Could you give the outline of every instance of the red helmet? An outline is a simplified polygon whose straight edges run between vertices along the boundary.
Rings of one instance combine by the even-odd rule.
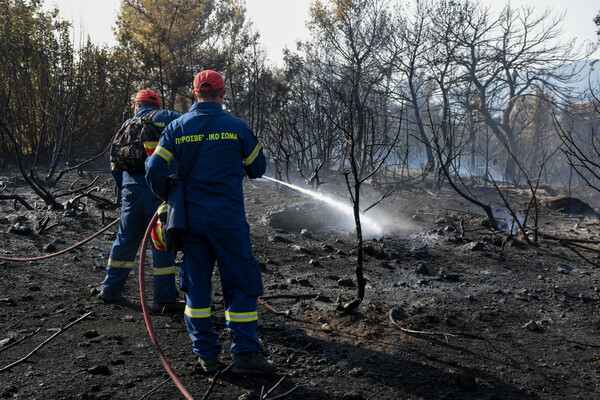
[[[160,98],[158,94],[157,94],[153,91],[149,89],[143,89],[138,92],[137,93],[134,100],[135,102],[142,101],[154,103],[158,105],[159,103],[160,105]]]

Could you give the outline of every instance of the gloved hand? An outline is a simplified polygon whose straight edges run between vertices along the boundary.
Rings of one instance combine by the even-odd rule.
[[[182,238],[183,232],[180,232],[176,229],[170,229],[166,231],[165,237],[166,247],[166,251],[176,256],[179,251],[183,251],[183,243]]]
[[[182,178],[180,175],[174,174],[172,174],[167,177],[167,188],[169,188],[171,187],[179,184],[182,183]]]

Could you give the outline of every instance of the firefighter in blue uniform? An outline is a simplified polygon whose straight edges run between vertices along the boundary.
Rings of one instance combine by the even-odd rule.
[[[225,308],[226,326],[233,334],[231,351],[234,356],[233,372],[241,374],[270,374],[276,371],[276,364],[262,357],[257,330],[257,298],[264,293],[259,262],[254,257],[245,213],[243,195],[243,179],[245,174],[250,178],[259,178],[265,172],[266,162],[261,145],[245,122],[223,111],[222,107],[225,88],[223,77],[217,72],[205,69],[194,78],[194,95],[197,101],[187,113],[166,128],[154,154],[146,160],[146,179],[151,189],[171,206],[178,199],[169,199],[169,166],[174,160],[178,163],[185,204],[186,230],[182,237],[187,294],[185,313],[185,320],[200,367],[207,372],[215,371],[219,365],[218,356],[222,348],[211,322],[211,278],[216,260],[219,269]]]
[[[135,172],[121,171],[112,168],[112,174],[117,186],[122,192],[122,206],[118,234],[111,250],[107,265],[107,272],[98,298],[106,302],[119,301],[124,299],[122,292],[124,288],[127,277],[132,269],[140,245],[148,225],[157,209],[161,204],[161,200],[155,196],[149,188],[145,180],[145,174],[143,170]],[[161,251],[152,246],[153,264],[153,274],[154,300],[152,308],[156,311],[164,311],[168,309],[177,308],[175,278],[175,260],[172,254]],[[151,112],[155,111],[151,118],[154,125],[161,132],[172,121],[178,118],[181,114],[168,110],[157,110],[161,100],[156,93],[148,89],[142,89],[136,95],[133,105],[136,116],[143,117]],[[154,151],[158,142],[145,142],[144,146],[148,156]],[[131,118],[122,125],[127,125]]]

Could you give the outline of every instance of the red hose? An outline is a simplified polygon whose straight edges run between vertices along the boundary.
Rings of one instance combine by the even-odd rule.
[[[279,311],[273,307],[271,306],[263,300],[259,298],[258,297],[257,302],[261,304],[274,313],[280,315],[287,315],[287,313],[285,312]]]
[[[59,255],[63,254],[71,250],[84,244],[100,234],[105,231],[112,226],[119,222],[120,218],[118,218],[91,236],[85,239],[74,245],[52,254],[41,256],[29,258],[14,258],[4,257],[0,256],[0,260],[13,261],[33,261],[45,259],[53,257]]]
[[[142,244],[141,254],[140,255],[139,278],[140,298],[145,322],[151,339],[157,349],[162,362],[165,369],[182,394],[187,399],[193,400],[193,397],[189,393],[181,382],[174,373],[171,368],[159,344],[155,334],[149,312],[149,308],[146,299],[145,283],[144,274],[145,254],[152,230],[158,219],[158,214],[156,212],[147,228]]]

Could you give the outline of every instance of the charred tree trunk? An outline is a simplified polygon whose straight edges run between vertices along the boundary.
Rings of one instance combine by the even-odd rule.
[[[357,258],[355,270],[357,281],[357,294],[354,300],[346,304],[341,306],[341,309],[347,313],[353,312],[363,301],[365,293],[366,282],[364,278],[363,269],[364,254],[362,228],[360,216],[360,187],[362,182],[358,178],[358,170],[355,157],[350,153],[350,160],[354,181],[352,186],[349,176],[350,171],[345,172],[346,183],[352,196],[353,206],[353,211],[356,231],[357,249]]]
[[[0,125],[13,144],[14,151],[17,164],[22,175],[25,180],[39,197],[43,199],[46,205],[50,206],[54,209],[60,208],[60,206],[56,201],[52,195],[39,184],[35,181],[33,170],[31,170],[29,175],[27,174],[23,165],[22,158],[22,154],[19,148],[18,143],[14,136],[8,127],[0,119]]]

